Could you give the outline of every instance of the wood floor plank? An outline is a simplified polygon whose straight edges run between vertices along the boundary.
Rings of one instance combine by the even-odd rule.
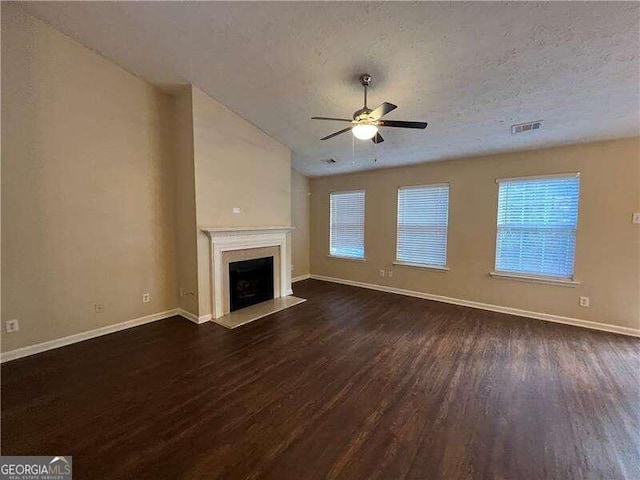
[[[231,331],[211,323],[197,326],[180,318],[168,319],[1,365],[2,455],[73,454],[75,479],[394,479],[640,479],[640,340],[633,338],[312,280],[295,283],[295,294],[309,301]]]

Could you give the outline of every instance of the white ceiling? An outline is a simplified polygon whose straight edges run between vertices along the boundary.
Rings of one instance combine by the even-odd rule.
[[[191,82],[292,149],[295,169],[311,176],[524,149],[640,135],[640,4],[603,2],[517,3],[439,3],[299,2],[295,3],[195,2],[34,2],[22,5],[29,12],[148,81],[164,87]],[[363,104],[357,76],[366,72],[374,75],[370,105],[388,101],[400,107],[387,118],[430,122],[426,131],[385,128],[382,133],[386,141],[380,145],[357,141],[354,164],[352,137],[349,133],[321,143],[320,137],[342,128],[344,124],[309,120],[312,115],[348,117]],[[542,131],[512,137],[510,124],[544,119]],[[338,162],[330,167],[320,160],[334,157]]]

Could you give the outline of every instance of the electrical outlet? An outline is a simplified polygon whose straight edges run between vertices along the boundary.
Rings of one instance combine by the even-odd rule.
[[[579,299],[579,305],[582,307],[589,307],[590,305],[590,298],[585,296],[580,296]]]
[[[635,224],[640,224],[640,212],[635,212],[637,213],[633,213],[632,218],[632,223]]]
[[[381,277],[385,277],[385,271],[384,269],[380,269],[379,272],[379,276]]]
[[[95,313],[102,313],[104,310],[104,306],[101,304],[94,304],[94,309]]]
[[[150,294],[148,293],[146,293],[142,295],[142,302],[145,303],[150,303]]]
[[[239,207],[233,207],[232,209],[232,213],[235,214],[240,214],[241,212],[241,208]]]
[[[392,270],[390,270],[387,272],[387,276],[390,278],[393,277],[394,274]]]
[[[13,319],[11,320],[7,320],[5,324],[6,332],[9,333],[13,333],[19,331],[19,320],[17,319]]]

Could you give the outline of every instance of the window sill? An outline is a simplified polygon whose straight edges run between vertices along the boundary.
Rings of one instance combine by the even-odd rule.
[[[366,261],[366,257],[360,258],[356,257],[352,257],[335,255],[328,254],[327,257],[328,258],[342,260],[347,260],[359,262],[364,262]]]
[[[494,271],[489,273],[490,276],[496,278],[508,279],[542,284],[555,285],[569,287],[577,287],[580,283],[570,279],[565,279],[549,277],[520,274],[501,272],[496,272]]]
[[[443,266],[423,264],[411,263],[406,262],[394,261],[392,265],[400,266],[404,266],[408,267],[425,269],[430,270],[445,271],[449,271],[450,269],[449,267]]]

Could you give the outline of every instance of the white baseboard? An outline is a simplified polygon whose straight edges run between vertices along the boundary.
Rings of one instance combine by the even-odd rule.
[[[336,283],[375,290],[431,300],[501,313],[565,324],[637,337],[640,337],[640,329],[636,329],[544,313],[530,311],[509,307],[495,305],[431,294],[409,290],[312,274],[296,278],[292,281],[298,281],[309,278]],[[179,315],[197,324],[201,324],[211,320],[211,315],[198,316],[179,308],[162,312],[115,324],[57,339],[5,352],[0,354],[0,363],[28,356],[97,337]]]
[[[0,354],[0,363],[28,356],[86,340],[142,325],[164,319],[181,314],[178,308],[166,311],[111,325],[53,340],[13,350]]]
[[[599,330],[631,336],[640,337],[640,329],[638,329],[588,321],[579,319],[544,313],[530,311],[509,307],[495,305],[460,299],[391,287],[348,280],[312,274],[310,278],[324,281],[342,284],[414,297],[470,307],[485,310],[558,323],[566,324],[590,329]]]
[[[32,355],[57,348],[127,329],[161,320],[175,316],[180,316],[197,324],[205,323],[211,319],[211,315],[206,315],[199,317],[179,308],[162,312],[115,324],[57,339],[13,350],[0,354],[0,363]]]
[[[212,316],[210,315],[197,316],[194,314],[178,307],[178,312],[177,314],[187,319],[196,324],[201,324],[211,320]]]
[[[292,283],[294,283],[311,278],[311,276],[310,274],[307,274],[303,275],[292,278]]]

